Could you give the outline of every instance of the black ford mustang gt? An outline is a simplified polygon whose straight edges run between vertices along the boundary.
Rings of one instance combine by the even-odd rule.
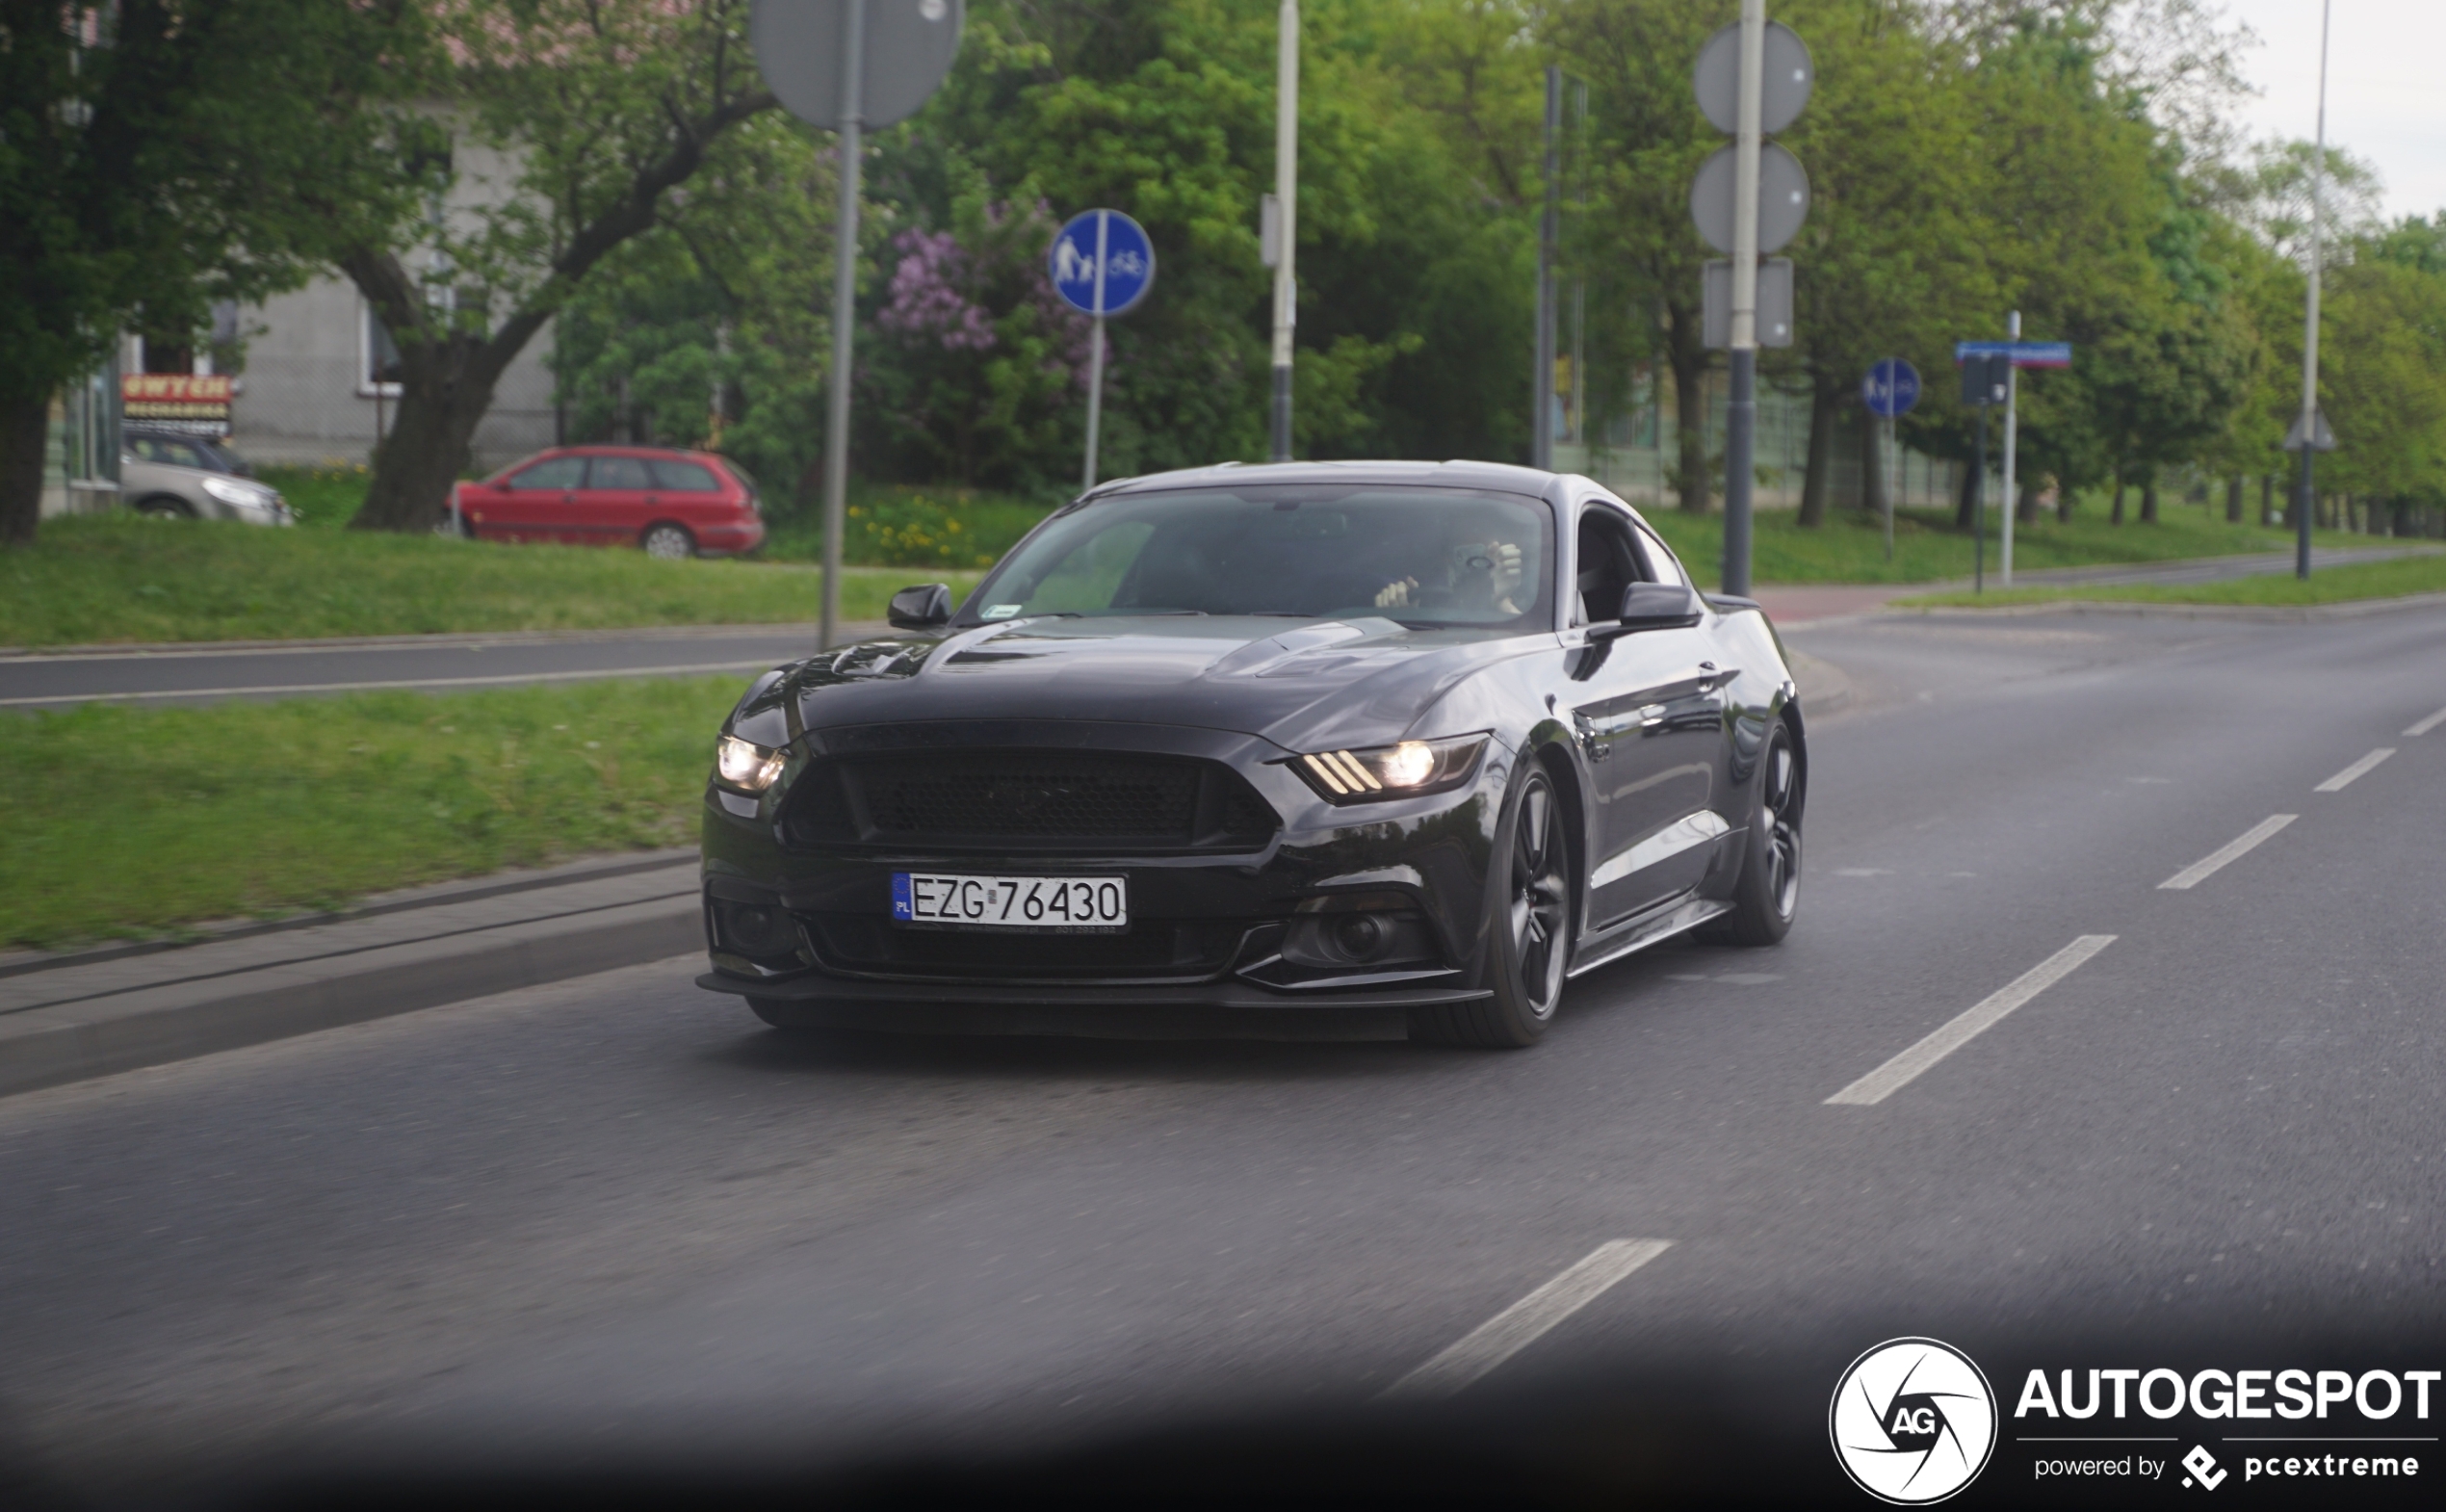
[[[1748,946],[1780,941],[1796,908],[1807,758],[1798,691],[1775,633],[1754,601],[1697,593],[1677,559],[1628,507],[1587,479],[1491,464],[1330,463],[1216,467],[1107,483],[1050,517],[1012,550],[956,613],[943,586],[906,589],[893,601],[895,636],[821,654],[760,677],[724,724],[707,797],[702,849],[712,989],[739,994],[775,1026],[914,1023],[956,1005],[1104,1010],[1133,1023],[1162,1008],[1295,1015],[1332,1005],[1405,1020],[1411,1037],[1489,1046],[1531,1044],[1552,1019],[1567,977],[1687,931]]]

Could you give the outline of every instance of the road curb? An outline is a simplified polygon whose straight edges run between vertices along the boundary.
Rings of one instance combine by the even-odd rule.
[[[575,915],[507,925],[484,938],[457,934],[0,1015],[0,1096],[73,1082],[701,951],[704,943],[699,902],[692,891],[686,896],[643,900]]]

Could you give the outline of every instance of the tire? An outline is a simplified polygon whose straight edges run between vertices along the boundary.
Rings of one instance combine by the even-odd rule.
[[[167,496],[153,496],[140,501],[134,508],[136,513],[144,518],[167,520],[195,518],[194,509],[182,501]]]
[[[642,534],[639,543],[647,556],[660,560],[685,560],[696,556],[696,545],[691,534],[677,524],[664,523],[649,527]]]
[[[1787,727],[1780,718],[1773,725],[1760,758],[1757,798],[1749,826],[1741,873],[1731,896],[1733,909],[1698,932],[1700,940],[1743,947],[1774,946],[1784,938],[1796,918],[1802,857],[1801,820],[1804,795],[1801,765]]]
[[[1492,1000],[1413,1011],[1413,1036],[1431,1042],[1484,1048],[1523,1048],[1537,1043],[1549,1026],[1560,1000],[1577,904],[1563,806],[1549,774],[1532,763],[1523,771],[1491,862],[1486,946]]]

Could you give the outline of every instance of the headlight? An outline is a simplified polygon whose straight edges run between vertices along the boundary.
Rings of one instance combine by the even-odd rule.
[[[269,508],[272,501],[263,490],[218,477],[210,477],[201,481],[202,489],[213,497],[230,505],[257,508]]]
[[[762,793],[772,785],[783,769],[785,753],[779,749],[765,747],[735,736],[725,735],[718,741],[716,768],[720,780],[730,786],[751,793]]]
[[[1305,754],[1291,765],[1329,801],[1341,804],[1406,797],[1451,790],[1469,781],[1490,735],[1483,733],[1433,741],[1406,741],[1392,745]]]

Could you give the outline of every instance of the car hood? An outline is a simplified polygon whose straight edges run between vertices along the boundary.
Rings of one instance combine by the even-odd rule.
[[[865,641],[794,665],[757,685],[734,721],[746,738],[780,743],[782,711],[792,703],[808,730],[938,719],[1051,719],[1192,726],[1260,736],[1295,750],[1463,731],[1434,728],[1442,715],[1470,724],[1470,709],[1440,709],[1450,691],[1482,666],[1557,645],[1554,635],[1409,629],[1383,617],[1294,622],[1276,617],[1150,616],[1028,619],[961,631]]]

